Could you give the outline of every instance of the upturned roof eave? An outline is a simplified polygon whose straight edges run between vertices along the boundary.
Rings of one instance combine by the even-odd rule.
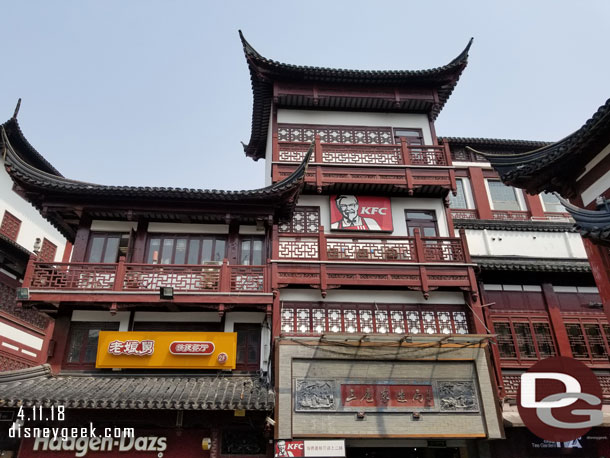
[[[471,38],[464,50],[446,66],[423,70],[407,70],[379,71],[336,69],[323,67],[301,66],[283,63],[266,58],[256,51],[239,30],[240,37],[250,72],[253,96],[253,109],[250,141],[243,147],[246,155],[256,160],[264,157],[271,106],[273,81],[299,81],[365,85],[376,86],[389,85],[402,86],[418,84],[426,84],[439,87],[439,102],[434,111],[433,118],[437,116],[453,91],[462,72],[467,65],[468,55],[473,39]]]

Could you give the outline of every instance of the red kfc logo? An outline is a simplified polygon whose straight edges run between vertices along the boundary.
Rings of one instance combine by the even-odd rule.
[[[275,449],[275,457],[304,457],[304,441],[290,441],[280,440],[276,442]]]
[[[391,232],[393,228],[390,198],[386,197],[358,196],[352,195],[334,195],[330,197],[331,219],[331,230],[338,230],[363,231],[384,231]]]

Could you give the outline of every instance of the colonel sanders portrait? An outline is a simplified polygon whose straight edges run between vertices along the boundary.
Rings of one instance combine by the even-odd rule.
[[[358,198],[353,195],[340,195],[335,198],[335,203],[342,216],[342,219],[331,223],[331,229],[367,230],[376,231],[382,230],[375,219],[363,217],[359,216],[359,205]]]
[[[292,457],[294,456],[292,452],[287,450],[286,449],[286,444],[284,440],[279,440],[276,444],[277,447],[275,457]]]

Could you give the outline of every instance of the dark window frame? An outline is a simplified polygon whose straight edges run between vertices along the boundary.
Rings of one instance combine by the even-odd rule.
[[[256,266],[265,265],[268,257],[267,248],[266,238],[264,236],[252,235],[239,235],[239,244],[238,255],[239,265],[245,265]],[[261,249],[261,258],[260,263],[256,263],[252,262],[246,263],[243,262],[244,250],[244,242],[250,242],[249,255],[249,259],[254,260],[254,242],[259,242],[259,240],[262,244]]]
[[[156,264],[162,264],[163,254],[164,240],[173,239],[171,261],[165,265],[175,264],[176,254],[177,240],[186,238],[187,242],[185,249],[184,263],[178,265],[202,265],[206,262],[221,262],[227,258],[228,242],[228,234],[178,234],[156,233],[150,233],[147,235],[145,255],[144,259],[147,264],[152,264],[151,242],[155,239],[160,239],[158,259]],[[216,250],[216,245],[218,241],[224,241],[224,252],[221,259],[217,259],[203,260],[203,244],[204,240],[212,240],[212,246],[211,251],[214,259]],[[197,263],[188,264],[190,246],[193,241],[199,241]]]
[[[412,146],[423,146],[425,145],[423,133],[423,129],[419,128],[395,127],[392,131],[394,138],[395,144],[399,144],[401,143],[400,139],[403,137],[407,140],[407,145]],[[402,136],[397,134],[398,131],[409,131],[418,133],[417,137],[413,136]],[[418,139],[418,143],[413,141],[414,137]]]
[[[564,315],[563,318],[567,333],[568,339],[574,358],[593,365],[598,365],[602,364],[606,366],[609,364],[608,358],[610,354],[610,325],[604,317],[577,317]],[[568,327],[578,325],[587,352],[587,356],[577,356],[574,351],[575,343],[570,339],[571,335]],[[605,353],[595,358],[591,349],[594,342],[592,342],[591,335],[587,333],[586,326],[593,325],[597,327]]]
[[[515,353],[514,357],[503,355],[500,352],[501,343],[498,343],[498,350],[500,359],[502,364],[531,365],[540,360],[549,357],[558,355],[558,348],[557,344],[550,321],[548,317],[540,316],[517,316],[495,315],[491,317],[492,330],[496,334],[501,335],[496,328],[499,325],[508,325],[510,333],[510,342]],[[523,356],[520,337],[515,328],[515,324],[526,324],[528,327],[534,352],[534,356],[524,355]],[[541,324],[546,326],[551,340],[547,342],[538,342],[540,336],[536,331],[535,325]],[[542,351],[542,346],[549,343],[552,345],[552,352]]]
[[[257,371],[261,369],[261,363],[262,325],[259,323],[234,323],[233,331],[237,333],[236,362],[236,370],[243,371]],[[246,337],[245,349],[241,349],[241,338]],[[250,349],[253,348],[255,352],[255,356],[250,359]],[[240,356],[245,356],[245,361],[240,362]],[[249,341],[254,337],[254,342]]]
[[[435,210],[429,209],[405,209],[405,219],[407,231],[408,236],[415,236],[411,233],[410,229],[420,228],[420,235],[423,237],[439,237],[438,219]],[[423,213],[432,215],[433,218],[431,220],[421,219],[411,219],[408,217],[408,213]],[[428,236],[424,235],[423,228],[433,228],[435,232],[435,236]],[[420,223],[411,227],[410,228],[409,222],[411,221],[415,222],[419,221]]]
[[[115,260],[108,263],[117,263],[121,255],[121,244],[122,240],[126,241],[127,245],[123,247],[126,255],[129,248],[130,233],[126,232],[105,232],[103,231],[95,232],[91,232],[88,239],[85,257],[86,262],[93,263],[105,263],[104,261],[107,255],[106,251],[108,247],[108,241],[112,238],[118,238],[118,244],[117,246]],[[101,251],[102,255],[100,261],[91,261],[91,256],[94,240],[103,236],[104,240]]]
[[[92,330],[105,331],[119,331],[120,322],[99,322],[77,321],[71,321],[70,328],[68,335],[66,348],[63,357],[63,366],[72,369],[90,369],[95,367],[95,359],[92,361],[86,361],[85,359],[88,347],[87,343],[88,339],[88,332]],[[83,330],[85,331],[81,337],[79,358],[78,361],[69,361],[69,355],[76,332]],[[96,355],[97,353],[97,346],[100,342],[96,342]]]

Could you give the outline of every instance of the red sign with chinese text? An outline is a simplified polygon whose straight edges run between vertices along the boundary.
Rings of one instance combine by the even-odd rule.
[[[331,230],[368,231],[374,231],[393,232],[391,201],[389,197],[344,195],[330,195],[331,224]]]
[[[170,344],[170,352],[175,355],[210,355],[214,353],[215,347],[213,342],[205,341],[175,341]]]
[[[430,408],[434,407],[434,399],[433,390],[431,385],[398,385],[364,384],[341,384],[341,401],[343,406],[348,407],[413,407]]]

